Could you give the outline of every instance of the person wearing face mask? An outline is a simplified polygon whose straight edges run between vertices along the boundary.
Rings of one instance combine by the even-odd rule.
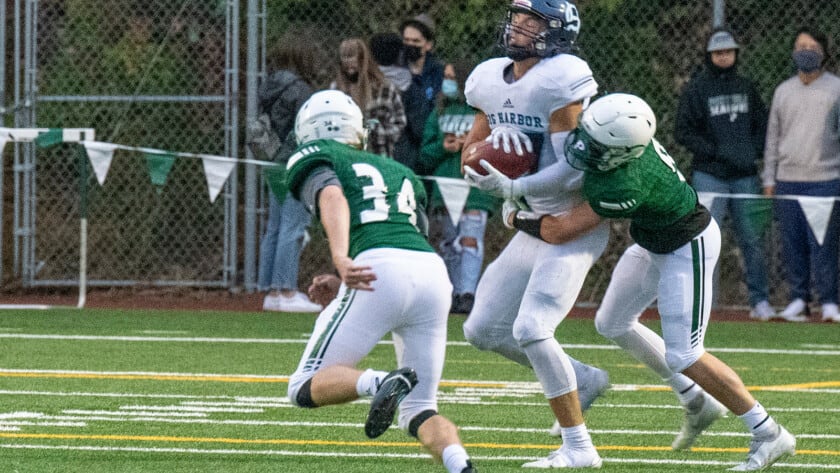
[[[825,227],[816,224],[812,229],[803,209],[804,197],[837,198],[840,194],[840,137],[838,119],[840,103],[840,78],[825,69],[830,53],[826,35],[808,26],[797,30],[794,41],[792,57],[797,73],[775,88],[770,110],[765,150],[765,166],[762,177],[765,196],[778,196],[774,203],[776,217],[779,223],[782,265],[789,292],[789,305],[778,315],[785,320],[799,322],[808,320],[812,283],[821,307],[822,321],[840,323],[838,307],[838,245],[840,241],[840,212],[835,201],[821,214],[828,218]]]
[[[368,151],[393,158],[395,154],[395,145],[406,127],[406,116],[400,92],[384,75],[373,59],[365,41],[358,38],[350,38],[341,42],[339,48],[340,67],[337,76],[330,86],[331,89],[337,89],[351,96],[356,103],[363,111],[368,131]]]
[[[718,194],[761,195],[761,185],[758,175],[758,163],[763,157],[767,120],[767,109],[753,81],[737,72],[740,47],[731,31],[717,27],[709,36],[706,44],[704,65],[689,81],[680,97],[675,126],[675,139],[692,153],[692,185],[698,191]],[[755,199],[716,197],[708,208],[716,221],[722,224],[727,213],[743,255],[751,318],[767,320],[777,314],[769,302],[766,262],[767,231],[770,215],[769,200]],[[714,280],[717,289],[719,280],[717,267]]]
[[[426,120],[435,107],[435,100],[441,89],[443,77],[443,65],[432,52],[435,39],[435,23],[427,14],[421,14],[403,22],[399,29],[403,39],[405,60],[412,76],[411,84],[402,96],[407,120],[406,129],[396,146],[395,159],[410,168],[419,172],[417,168]]]
[[[485,231],[488,217],[502,204],[500,200],[476,188],[471,188],[464,208],[456,224],[452,221],[441,194],[439,183],[434,183],[430,211],[430,223],[440,230],[440,238],[436,245],[447,267],[450,280],[453,286],[452,313],[468,314],[474,304],[476,288],[483,264]],[[436,106],[426,121],[418,168],[421,173],[444,177],[459,179],[463,177],[460,171],[460,155],[466,134],[472,126],[477,111],[467,104],[463,94],[464,82],[475,64],[464,60],[445,64],[444,77]]]

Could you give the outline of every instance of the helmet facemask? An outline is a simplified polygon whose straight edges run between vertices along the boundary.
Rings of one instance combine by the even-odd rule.
[[[607,172],[641,156],[653,138],[656,128],[656,118],[650,106],[640,98],[633,95],[617,93],[599,98],[581,113],[578,126],[567,136],[564,146],[567,161],[574,168],[586,171]]]
[[[576,7],[568,2],[548,2],[544,0],[525,3],[515,1],[509,9],[505,21],[502,26],[501,45],[507,56],[515,61],[519,61],[531,57],[538,57],[545,58],[564,53],[572,53],[575,48],[575,43],[580,27],[580,20]],[[541,33],[534,33],[513,25],[512,16],[517,13],[529,14],[545,23]],[[532,39],[530,46],[515,46],[510,44],[510,36],[512,32],[516,32]]]

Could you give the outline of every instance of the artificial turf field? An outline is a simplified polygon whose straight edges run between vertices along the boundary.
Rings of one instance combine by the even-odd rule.
[[[86,473],[139,472],[327,472],[350,473],[399,472],[445,472],[412,439],[395,427],[373,442],[362,433],[368,402],[310,410],[293,408],[285,398],[287,378],[294,370],[314,321],[314,315],[230,312],[69,309],[41,311],[0,310],[0,472],[82,472]],[[717,322],[713,321],[705,338],[708,350],[732,366],[773,416],[798,438],[797,454],[778,463],[772,471],[811,472],[840,471],[840,324]],[[589,319],[568,319],[556,334],[571,355],[609,371],[613,386],[586,414],[586,423],[604,460],[603,471],[673,473],[726,470],[745,458],[749,441],[741,421],[731,415],[715,423],[690,452],[673,452],[669,446],[680,425],[682,413],[673,394],[652,373],[598,335]],[[461,428],[461,435],[480,472],[522,472],[521,463],[547,455],[560,444],[547,434],[553,418],[531,372],[494,354],[481,352],[465,343],[461,332],[462,316],[451,316],[447,360],[440,392],[440,410]],[[385,341],[360,366],[388,370],[394,367],[393,347]]]

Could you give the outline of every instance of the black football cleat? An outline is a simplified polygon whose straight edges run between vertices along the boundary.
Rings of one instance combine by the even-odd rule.
[[[479,471],[472,465],[471,461],[467,460],[467,465],[462,471],[461,469],[461,473],[476,473]]]
[[[379,437],[391,426],[398,406],[417,384],[418,380],[416,373],[413,369],[407,367],[392,371],[385,376],[371,402],[370,408],[365,425],[365,433],[371,439]]]

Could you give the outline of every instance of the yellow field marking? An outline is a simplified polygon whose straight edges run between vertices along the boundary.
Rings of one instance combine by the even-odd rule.
[[[818,382],[802,383],[783,385],[757,386],[755,385],[746,387],[750,391],[768,391],[791,390],[813,389],[826,388],[835,388],[840,387],[840,381],[826,381],[824,382]],[[647,391],[654,392],[671,391],[670,386],[640,386],[636,387],[636,391]]]
[[[0,372],[0,377],[51,378],[76,379],[146,380],[169,381],[195,381],[241,383],[288,383],[289,378],[282,376],[259,376],[192,375],[176,374],[128,374],[106,373],[75,373],[71,372],[63,373],[33,372]],[[840,381],[826,381],[822,382],[801,383],[785,385],[757,386],[748,386],[749,391],[786,390],[832,388],[840,387]],[[440,387],[449,387],[494,388],[501,389],[506,388],[515,383],[500,382],[440,381]],[[657,392],[672,390],[667,386],[638,386],[635,390]]]
[[[347,441],[331,441],[310,439],[306,440],[290,439],[251,439],[229,438],[196,437],[156,436],[128,435],[95,435],[0,432],[0,438],[15,439],[76,440],[122,441],[200,443],[244,444],[255,445],[284,445],[348,447],[418,447],[418,442]],[[465,448],[532,450],[556,450],[556,444],[545,445],[537,444],[465,443]],[[596,447],[599,451],[651,451],[672,452],[672,448],[667,446],[640,446],[600,445]],[[713,453],[746,453],[748,448],[724,448],[694,447],[690,451]],[[824,450],[797,450],[797,454],[840,456],[840,451]]]
[[[241,383],[288,383],[289,378],[281,376],[274,377],[268,376],[263,377],[211,375],[202,376],[173,374],[125,374],[103,373],[54,373],[32,372],[1,372],[0,377],[49,378],[76,379],[101,379],[124,380],[188,381],[222,382]],[[510,383],[490,382],[441,381],[440,386],[448,387],[506,388]]]
[[[77,379],[99,379],[122,380],[147,380],[170,381],[199,381],[222,382],[253,383],[288,383],[289,377],[266,377],[232,376],[217,375],[201,376],[171,374],[122,374],[74,373],[43,373],[33,372],[29,373],[23,372],[6,372],[0,373],[0,377],[52,378]]]

